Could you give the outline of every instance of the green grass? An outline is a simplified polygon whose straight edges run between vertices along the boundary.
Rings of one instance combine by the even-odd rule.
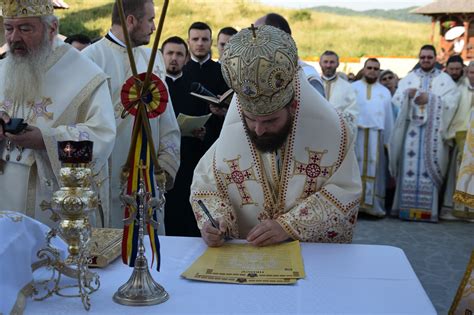
[[[195,21],[202,21],[208,23],[214,31],[213,36],[214,42],[213,51],[217,52],[215,44],[218,30],[225,26],[232,26],[238,29],[248,27],[259,17],[270,12],[276,12],[288,18],[301,58],[317,57],[325,50],[329,49],[334,50],[342,57],[381,56],[402,57],[416,56],[420,46],[428,43],[431,30],[431,23],[411,23],[375,18],[344,16],[307,10],[285,9],[261,5],[247,0],[224,1],[213,0],[209,1],[197,0],[171,0],[166,18],[161,41],[170,36],[178,35],[186,39],[188,26]],[[60,32],[67,36],[76,33],[84,33],[94,38],[105,35],[110,27],[110,22],[113,0],[69,0],[70,10],[57,10],[56,14],[61,18]],[[161,11],[161,1],[155,1],[157,20]]]

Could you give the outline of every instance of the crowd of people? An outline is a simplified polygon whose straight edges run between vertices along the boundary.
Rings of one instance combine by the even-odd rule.
[[[474,210],[452,200],[459,171],[471,107],[474,103],[474,62],[465,67],[461,56],[450,57],[444,71],[437,68],[435,47],[428,45],[421,46],[418,65],[401,80],[375,58],[367,59],[360,73],[354,77],[337,72],[339,57],[336,51],[326,50],[320,57],[321,74],[299,58],[289,23],[279,14],[270,13],[238,31],[232,27],[221,28],[216,37],[219,58],[212,60],[213,31],[207,23],[195,22],[189,26],[187,40],[174,35],[164,40],[154,62],[153,73],[166,83],[170,96],[166,111],[150,123],[159,163],[167,177],[166,207],[160,217],[160,234],[179,236],[202,236],[210,246],[221,246],[226,236],[246,239],[254,245],[268,245],[291,238],[305,241],[350,242],[358,211],[378,217],[394,215],[406,220],[437,222],[439,218],[474,220]],[[130,144],[133,117],[122,115],[121,87],[132,74],[117,4],[113,8],[111,30],[101,39],[92,43],[86,36],[74,35],[63,42],[57,39],[58,23],[49,0],[37,0],[26,6],[19,0],[3,8],[5,33],[9,51],[0,64],[0,73],[4,82],[0,92],[0,189],[1,210],[18,210],[51,225],[50,217],[42,205],[59,186],[56,142],[62,140],[92,140],[94,144],[94,171],[99,182],[101,203],[105,213],[102,226],[122,227],[124,212],[120,199],[125,187],[121,172]],[[138,72],[146,72],[152,51],[146,46],[155,30],[154,4],[152,0],[123,0],[125,22]],[[197,85],[218,97],[232,88],[234,96],[229,107],[209,103],[190,94]],[[181,135],[177,116],[210,116],[205,125]],[[23,118],[29,127],[17,134],[3,131],[12,118]],[[201,201],[219,224],[213,226],[201,208]]]

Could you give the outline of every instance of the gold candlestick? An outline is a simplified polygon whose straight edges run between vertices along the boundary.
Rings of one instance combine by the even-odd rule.
[[[61,188],[53,194],[50,209],[60,220],[58,229],[52,229],[47,236],[47,247],[40,250],[37,255],[43,261],[42,265],[53,271],[50,279],[35,283],[37,290],[35,300],[43,300],[54,294],[65,297],[80,297],[86,310],[90,310],[90,294],[96,291],[100,285],[99,276],[95,273],[90,272],[88,268],[90,250],[91,226],[89,220],[89,213],[96,209],[98,205],[98,198],[96,193],[91,190],[92,172],[88,165],[91,161],[93,144],[89,141],[74,142],[70,141],[58,142],[59,157],[62,163],[62,167],[60,171],[60,180]],[[51,245],[50,240],[58,234],[68,243],[68,258],[63,261],[58,250]],[[62,287],[60,283],[61,274],[78,280],[76,284]],[[63,289],[78,288],[78,294],[66,293]]]

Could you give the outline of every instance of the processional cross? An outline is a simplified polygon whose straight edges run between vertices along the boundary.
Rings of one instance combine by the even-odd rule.
[[[127,29],[122,0],[117,0],[118,9],[132,74],[132,77],[127,80],[123,86],[121,93],[121,100],[124,107],[121,116],[123,120],[130,114],[135,115],[131,139],[131,143],[126,161],[122,168],[122,178],[127,184],[126,195],[132,195],[139,190],[139,183],[144,180],[146,192],[155,192],[154,178],[158,180],[157,194],[161,195],[159,191],[165,186],[165,179],[164,172],[159,165],[150,124],[150,118],[155,118],[165,111],[169,96],[165,84],[152,72],[157,53],[159,41],[162,31],[169,0],[165,0],[163,6],[157,30],[146,73],[138,74],[129,34]],[[136,235],[138,227],[136,220],[129,225],[125,224],[122,248],[122,260],[133,267],[137,246]],[[157,265],[159,269],[159,247],[155,240],[151,240],[151,245],[155,244],[156,248],[152,247],[152,251],[156,253]],[[133,209],[126,208],[124,217],[128,218]],[[144,150],[137,146],[139,138],[143,139],[140,143]],[[148,231],[150,232],[150,222],[146,222]],[[153,170],[153,173],[144,171],[143,166],[148,170]],[[141,151],[148,152],[144,157]],[[144,210],[148,212],[149,208]]]
[[[122,178],[127,183],[126,192],[122,192],[121,198],[125,201],[125,219],[122,246],[122,261],[135,268],[129,280],[117,290],[113,297],[114,301],[121,304],[134,306],[158,304],[167,300],[169,296],[162,286],[154,281],[148,269],[144,243],[145,227],[150,239],[150,244],[154,260],[156,256],[158,271],[160,266],[160,248],[158,236],[156,206],[163,208],[164,202],[165,183],[166,179],[163,169],[159,166],[149,119],[157,117],[165,111],[168,100],[168,92],[164,83],[152,72],[158,48],[158,44],[162,30],[169,0],[165,0],[159,22],[156,35],[146,73],[138,74],[126,23],[122,0],[117,0],[119,14],[132,73],[132,77],[128,79],[122,87],[121,98],[124,109],[121,114],[122,120],[130,114],[135,115],[130,148],[126,162],[122,169]],[[157,182],[155,187],[155,178]]]

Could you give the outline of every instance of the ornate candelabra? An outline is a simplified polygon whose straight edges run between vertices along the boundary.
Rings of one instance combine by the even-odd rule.
[[[100,285],[99,276],[88,269],[90,246],[89,242],[91,237],[91,225],[89,221],[89,213],[97,208],[98,204],[97,194],[91,190],[92,172],[88,165],[92,159],[93,142],[87,141],[65,141],[58,143],[59,160],[63,163],[60,172],[60,189],[54,193],[49,207],[55,217],[59,219],[59,225],[57,229],[52,229],[47,236],[47,246],[37,252],[37,256],[43,261],[42,265],[51,271],[51,278],[35,283],[36,294],[34,300],[44,300],[54,294],[65,297],[80,297],[86,310],[90,310],[90,294],[96,291]],[[59,234],[65,240],[68,246],[68,257],[62,261],[59,250],[51,246],[51,239]],[[62,275],[77,279],[75,284],[61,286],[60,282]],[[68,293],[72,288],[77,288],[79,293]]]
[[[148,268],[148,263],[145,256],[144,237],[145,224],[150,224],[155,228],[157,228],[158,223],[152,219],[155,211],[163,208],[164,204],[165,180],[163,170],[157,177],[158,186],[156,198],[152,198],[151,193],[146,191],[143,179],[140,180],[139,188],[137,192],[132,195],[121,195],[122,202],[128,206],[132,211],[130,217],[125,220],[132,225],[134,220],[138,220],[138,252],[136,257],[132,274],[128,281],[120,287],[114,295],[113,300],[117,303],[130,306],[143,306],[159,304],[169,300],[169,295],[164,288],[153,279]],[[147,210],[151,208],[151,212]]]

